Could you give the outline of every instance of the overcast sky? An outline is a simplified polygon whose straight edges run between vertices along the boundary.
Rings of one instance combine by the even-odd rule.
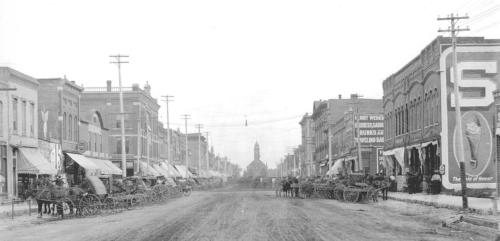
[[[245,1],[232,0],[168,1],[82,1],[0,0],[0,66],[9,66],[36,78],[61,77],[65,76],[83,86],[104,86],[107,79],[117,85],[117,68],[109,63],[109,55],[118,53],[130,55],[130,63],[124,66],[122,72],[124,87],[138,82],[142,87],[148,81],[156,98],[166,94],[175,96],[175,102],[171,103],[171,122],[174,128],[184,129],[181,114],[192,115],[188,131],[193,133],[195,123],[203,124],[216,151],[243,167],[253,160],[253,143],[260,142],[262,160],[272,168],[288,150],[300,143],[300,127],[298,123],[305,112],[312,112],[313,100],[336,98],[340,94],[347,97],[352,93],[358,93],[370,98],[382,98],[382,81],[404,65],[437,36],[439,26],[445,28],[448,23],[435,21],[437,16],[454,12],[471,16],[469,24],[472,31],[461,35],[500,38],[500,0],[396,1],[292,1],[257,0]],[[166,123],[164,102],[159,117]],[[244,127],[246,115],[249,126]]]

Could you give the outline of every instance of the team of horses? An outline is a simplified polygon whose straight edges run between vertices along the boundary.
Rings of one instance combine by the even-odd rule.
[[[59,183],[55,183],[47,179],[37,179],[24,193],[24,198],[32,198],[36,200],[38,207],[38,217],[42,217],[43,214],[50,214],[60,216],[64,219],[64,208],[68,208],[70,214],[74,214],[76,208],[76,214],[81,214],[81,207],[79,207],[78,202],[82,197],[89,193],[90,189],[88,182],[84,181],[81,185],[73,187],[64,187]]]

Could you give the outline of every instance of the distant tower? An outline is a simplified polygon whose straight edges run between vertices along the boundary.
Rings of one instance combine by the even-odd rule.
[[[256,142],[254,146],[254,160],[256,161],[260,160],[260,148],[258,142]]]

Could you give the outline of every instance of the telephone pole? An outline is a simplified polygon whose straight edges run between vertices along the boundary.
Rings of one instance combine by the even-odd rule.
[[[443,30],[439,29],[438,32],[450,32],[452,39],[452,63],[453,67],[452,70],[453,72],[454,88],[456,127],[458,134],[458,147],[457,149],[460,168],[461,183],[462,195],[462,199],[463,209],[468,209],[468,201],[466,193],[466,178],[464,156],[463,132],[462,127],[461,108],[460,104],[459,87],[459,80],[457,70],[457,57],[456,50],[457,34],[462,31],[469,31],[469,28],[461,28],[457,26],[457,22],[461,19],[468,19],[468,16],[460,16],[451,14],[448,16],[443,18],[439,17],[436,19],[439,21],[450,21],[450,25],[447,30]]]
[[[186,173],[186,177],[188,177],[188,168],[189,164],[188,151],[188,139],[187,124],[187,120],[190,119],[190,115],[184,113],[183,118],[185,122],[185,155]]]
[[[203,125],[201,124],[197,124],[196,126],[198,129],[198,176],[202,177],[201,176],[201,128],[203,128]]]
[[[115,61],[110,61],[111,64],[117,64],[118,69],[119,91],[120,106],[121,126],[120,125],[121,133],[121,157],[122,163],[121,161],[122,167],[122,176],[126,178],[126,162],[125,143],[125,139],[124,118],[124,112],[123,93],[122,89],[121,72],[121,64],[125,64],[130,62],[126,61],[123,61],[122,58],[127,58],[130,56],[126,55],[122,55],[118,54],[116,55],[112,55],[108,56],[115,59]]]
[[[169,102],[173,101],[173,96],[165,95],[167,96],[161,96],[163,97],[166,104],[167,120],[167,154],[168,162],[171,163],[172,163],[171,152],[171,131],[169,127]]]
[[[356,130],[356,134],[357,154],[358,155],[357,162],[357,170],[360,171],[363,169],[361,168],[362,162],[362,155],[361,151],[360,134],[360,129],[359,125],[360,123],[359,104],[359,98],[363,97],[363,96],[358,94],[354,94],[353,96],[356,100],[355,104],[356,108],[355,114],[353,114],[354,119],[356,124],[355,123]]]
[[[209,143],[208,145],[209,141],[208,143],[209,132],[205,132],[206,134],[206,169],[208,173],[209,169]]]

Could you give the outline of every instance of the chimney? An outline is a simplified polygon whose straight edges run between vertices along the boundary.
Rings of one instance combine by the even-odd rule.
[[[112,81],[111,80],[107,80],[106,82],[107,92],[111,92]]]
[[[358,95],[356,94],[351,94],[350,97],[352,99],[358,99]]]
[[[139,84],[135,83],[133,84],[132,85],[132,90],[135,91],[139,91],[140,89]]]
[[[340,93],[338,96],[339,101],[340,100],[342,99],[342,95]]]

